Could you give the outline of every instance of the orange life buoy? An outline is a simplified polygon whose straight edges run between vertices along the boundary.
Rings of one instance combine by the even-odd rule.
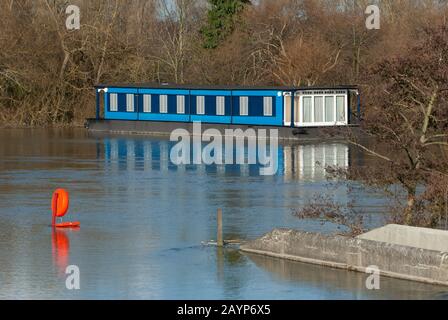
[[[69,196],[68,192],[64,189],[58,189],[53,193],[52,202],[52,208],[53,216],[57,217],[61,217],[65,216],[68,210],[69,206]]]
[[[74,222],[65,222],[57,223],[56,226],[58,228],[79,228],[80,226],[80,222],[76,221]]]
[[[76,222],[64,222],[56,223],[56,218],[61,218],[66,215],[69,207],[69,196],[68,192],[64,189],[57,189],[53,194],[51,208],[52,206],[52,226],[56,228],[80,228],[80,222],[74,221]]]

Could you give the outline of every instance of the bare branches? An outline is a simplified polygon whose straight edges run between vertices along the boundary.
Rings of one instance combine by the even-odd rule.
[[[381,154],[371,149],[360,143],[350,140],[348,142],[353,145],[356,146],[365,151],[369,154],[389,162],[393,162],[393,160],[388,157]]]
[[[115,0],[115,3],[113,12],[111,20],[106,30],[105,38],[104,43],[102,47],[101,56],[99,63],[95,80],[95,83],[99,83],[102,75],[102,72],[104,65],[106,54],[109,44],[110,39],[112,36],[112,29],[117,17],[118,13],[118,0]]]
[[[316,195],[313,199],[309,200],[302,208],[293,211],[293,215],[300,219],[309,219],[318,220],[323,224],[328,223],[332,223],[337,225],[340,230],[342,226],[347,230],[342,230],[342,234],[354,237],[365,232],[364,218],[362,212],[357,211],[355,208],[354,203],[342,204],[336,202],[327,195]]]

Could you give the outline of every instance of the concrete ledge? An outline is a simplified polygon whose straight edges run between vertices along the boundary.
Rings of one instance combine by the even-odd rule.
[[[390,243],[424,249],[448,252],[448,231],[442,230],[406,226],[394,224],[390,224],[383,227],[375,229],[357,237],[363,239]]]
[[[364,272],[368,266],[377,266],[381,271],[381,275],[397,278],[434,284],[448,285],[448,252],[430,250],[358,238],[352,238],[335,235],[325,235],[288,229],[276,229],[260,238],[249,242],[239,247],[242,251],[291,260],[349,270]]]

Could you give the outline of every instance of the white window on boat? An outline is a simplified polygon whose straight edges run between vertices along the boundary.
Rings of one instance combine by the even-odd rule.
[[[332,126],[346,124],[348,116],[347,115],[348,111],[347,100],[347,91],[323,90],[318,90],[312,91],[308,90],[300,92],[300,102],[294,106],[301,109],[300,114],[301,118],[299,123],[295,122],[299,125],[300,124],[307,126]]]
[[[312,97],[308,96],[304,96],[306,97],[303,97],[303,121],[304,123],[308,123],[312,122]]]
[[[240,100],[240,116],[247,116],[248,114],[248,102],[249,98],[246,96],[241,96],[239,100]]]
[[[196,114],[200,115],[204,115],[205,113],[205,97],[203,96],[197,96],[196,99]]]
[[[272,108],[273,102],[272,97],[264,97],[263,100],[263,115],[266,116],[272,116],[273,112],[273,106]]]
[[[166,95],[160,95],[159,108],[159,112],[162,113],[167,113],[168,111],[168,96]]]
[[[334,96],[326,96],[325,99],[325,122],[335,122],[335,115],[334,100],[335,102]]]
[[[225,115],[225,97],[223,96],[217,96],[216,99],[216,115]]]
[[[185,96],[182,95],[178,95],[177,98],[177,113],[180,114],[184,114],[185,112]]]
[[[314,122],[321,123],[325,122],[324,121],[324,100],[323,96],[318,96],[314,97]]]
[[[126,94],[126,111],[129,112],[134,112],[134,94]]]
[[[345,96],[337,96],[336,99],[336,121],[339,122],[344,122],[346,121],[345,108]]]
[[[118,94],[112,93],[110,95],[110,111],[114,112],[118,111]]]
[[[150,113],[151,111],[151,95],[149,95],[145,94],[144,96],[143,94],[143,112],[146,113]]]

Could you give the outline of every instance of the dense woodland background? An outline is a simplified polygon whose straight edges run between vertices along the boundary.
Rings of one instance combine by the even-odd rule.
[[[258,0],[134,0],[130,1],[116,0],[3,0],[0,4],[0,126],[16,126],[81,125],[86,117],[94,116],[94,99],[92,87],[97,82],[165,82],[207,84],[277,85],[350,84],[368,85],[364,77],[372,67],[387,57],[393,57],[414,44],[422,35],[422,30],[428,26],[442,23],[446,20],[448,10],[447,1],[433,0]],[[381,30],[367,30],[365,25],[367,5],[378,2],[381,9]],[[66,16],[65,9],[71,3],[81,8],[81,30],[68,31],[65,26]]]

